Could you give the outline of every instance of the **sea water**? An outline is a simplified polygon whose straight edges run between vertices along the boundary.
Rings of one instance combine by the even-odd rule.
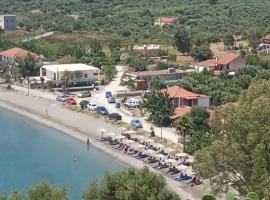
[[[81,199],[81,196],[91,181],[96,180],[101,180],[106,171],[116,171],[125,168],[124,166],[108,155],[92,147],[87,147],[86,143],[73,138],[53,129],[47,127],[29,119],[4,109],[0,108],[0,193],[9,193],[13,191],[19,191],[26,192],[28,188],[32,185],[43,181],[47,181],[55,185],[68,188],[69,199],[74,200]],[[76,161],[72,158],[76,156]]]

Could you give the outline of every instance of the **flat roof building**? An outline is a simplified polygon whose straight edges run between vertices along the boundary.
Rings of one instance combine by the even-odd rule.
[[[82,77],[79,78],[94,78],[99,75],[100,75],[100,69],[95,67],[84,64],[59,64],[55,65],[45,65],[40,68],[40,76],[43,77],[53,80],[61,80],[62,77],[65,71],[73,72],[77,71],[81,72],[82,76]]]
[[[176,81],[180,80],[186,76],[194,70],[180,70],[172,68],[168,68],[170,69],[162,70],[143,71],[141,72],[130,72],[126,74],[134,78],[136,81],[141,83],[141,86],[137,89],[141,90],[149,88],[151,80],[155,77],[157,77],[162,81],[167,81],[171,82],[172,81]]]

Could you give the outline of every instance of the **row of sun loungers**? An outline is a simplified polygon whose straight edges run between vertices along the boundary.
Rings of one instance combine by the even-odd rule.
[[[173,176],[180,174],[173,179],[180,182],[188,181],[186,184],[191,186],[200,185],[201,183],[198,178],[189,176],[187,174],[183,174],[181,168],[179,171],[178,166],[182,166],[182,168],[187,168],[192,164],[176,156],[169,153],[171,152],[166,152],[166,150],[161,148],[164,145],[158,144],[158,145],[142,140],[133,137],[129,134],[124,134],[116,139],[110,136],[101,138],[101,141],[106,141],[116,149],[122,151],[124,154],[132,156],[137,159],[141,160],[145,163],[149,164],[153,168],[161,170],[167,173],[168,175]],[[152,139],[148,139],[149,141]]]

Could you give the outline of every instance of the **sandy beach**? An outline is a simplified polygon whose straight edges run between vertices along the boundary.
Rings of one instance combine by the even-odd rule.
[[[101,134],[95,130],[103,128],[116,133],[120,133],[120,128],[105,121],[82,113],[69,110],[63,107],[61,103],[54,101],[26,95],[22,93],[12,91],[8,91],[0,88],[0,106],[9,110],[20,114],[37,122],[58,130],[75,138],[86,142],[89,137],[91,145],[114,157],[126,165],[139,169],[145,166],[142,162],[113,149],[103,143],[100,142]],[[187,199],[194,200],[201,199],[203,195],[207,193],[203,186],[191,187],[177,182],[167,177],[166,178],[169,188],[178,194],[182,200]],[[158,173],[161,172],[154,170]]]

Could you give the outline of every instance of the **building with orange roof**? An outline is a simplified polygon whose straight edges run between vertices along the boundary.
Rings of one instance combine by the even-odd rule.
[[[208,108],[210,103],[210,97],[206,95],[202,94],[199,94],[191,92],[181,87],[177,86],[172,86],[161,90],[162,93],[166,93],[171,100],[174,111],[174,115],[171,116],[171,119],[176,119],[180,117],[185,115],[190,112],[193,106],[196,106]]]
[[[202,94],[197,94],[189,91],[181,87],[177,86],[172,86],[161,90],[162,93],[166,93],[171,100],[172,100],[172,104],[174,109],[178,107],[185,106],[190,106],[188,107],[196,106],[205,107],[209,107],[209,104],[210,100],[209,96]]]
[[[37,59],[38,59],[39,56],[36,54],[26,50],[20,48],[14,47],[16,48],[13,48],[0,52],[0,61],[8,64],[13,65],[15,64],[15,60],[18,58],[22,59],[26,58],[29,54]]]
[[[246,62],[244,58],[239,55],[231,53],[221,58],[217,57],[214,59],[209,59],[195,64],[195,69],[199,71],[200,72],[204,70],[202,69],[206,69],[210,71],[219,71],[226,70],[230,72],[234,72],[238,70],[241,66],[245,66],[246,64]]]
[[[177,119],[191,112],[192,107],[188,106],[180,106],[182,107],[177,107],[174,111],[174,116],[173,114],[170,118],[173,120]]]
[[[159,26],[163,27],[162,26],[167,24],[169,24],[167,25],[176,23],[177,20],[175,18],[167,17],[161,17],[159,18],[154,21],[154,25]]]

